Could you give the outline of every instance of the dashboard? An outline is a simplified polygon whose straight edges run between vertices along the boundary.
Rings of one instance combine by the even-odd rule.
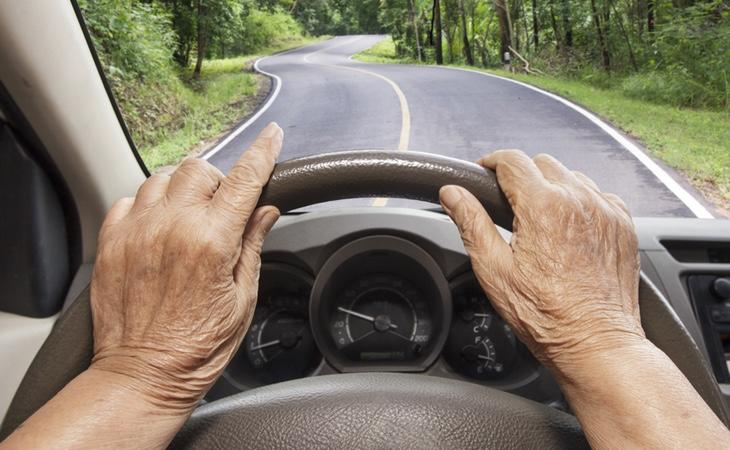
[[[454,226],[445,215],[424,211],[407,210],[407,216],[385,208],[376,217],[322,212],[283,217],[267,239],[262,258],[258,302],[252,322],[240,348],[220,379],[208,394],[208,400],[213,400],[260,386],[300,378],[336,373],[369,372],[406,372],[464,380],[495,387],[543,402],[561,402],[562,396],[549,372],[539,364],[495,311],[472,273],[468,259]],[[383,221],[391,225],[367,226],[368,220]]]
[[[268,236],[263,249],[258,302],[248,333],[236,355],[206,398],[213,400],[265,385],[305,377],[354,372],[406,372],[470,382],[494,388],[564,409],[564,398],[549,371],[539,364],[495,311],[473,275],[470,262],[453,222],[441,212],[395,208],[349,208],[324,210],[283,216]],[[666,297],[713,368],[719,385],[730,401],[730,318],[730,303],[718,296],[717,281],[730,280],[730,246],[726,221],[700,221],[696,219],[634,219],[639,240],[642,270]],[[508,240],[509,231],[500,230]]]

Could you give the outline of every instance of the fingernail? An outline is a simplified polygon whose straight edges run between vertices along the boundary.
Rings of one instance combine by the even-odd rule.
[[[452,211],[463,198],[463,195],[460,188],[452,185],[442,186],[439,193],[441,202],[442,202],[444,207]]]
[[[271,122],[262,130],[261,135],[262,137],[271,138],[283,132],[276,122]]]

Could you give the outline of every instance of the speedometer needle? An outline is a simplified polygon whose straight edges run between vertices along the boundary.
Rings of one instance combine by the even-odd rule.
[[[275,340],[260,344],[249,348],[249,351],[254,351],[265,348],[273,346],[280,344],[280,340],[276,339],[278,340]]]
[[[375,318],[371,316],[367,315],[351,310],[341,307],[336,308],[340,311],[358,318],[371,322],[375,322]],[[390,323],[389,326],[394,329],[398,328],[396,324]]]

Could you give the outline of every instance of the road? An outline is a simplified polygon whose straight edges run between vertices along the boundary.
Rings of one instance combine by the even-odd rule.
[[[615,193],[624,198],[634,216],[694,217],[709,214],[697,193],[670,170],[653,161],[640,151],[633,153],[623,144],[608,132],[618,133],[559,100],[514,82],[477,73],[429,66],[367,64],[352,60],[348,57],[372,46],[382,36],[343,36],[266,58],[258,62],[257,69],[275,77],[274,89],[258,114],[243,124],[205,156],[213,164],[226,172],[263,127],[271,121],[279,122],[285,134],[281,160],[323,152],[358,149],[391,149],[395,151],[414,150],[441,154],[472,161],[488,151],[504,148],[518,148],[531,155],[543,152],[553,155],[571,169],[581,171],[594,179],[602,190]],[[400,206],[413,204],[400,199],[358,199],[338,203],[350,205]]]

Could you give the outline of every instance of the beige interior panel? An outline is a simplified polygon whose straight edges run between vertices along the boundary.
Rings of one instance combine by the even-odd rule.
[[[1,422],[20,383],[34,357],[50,332],[56,316],[41,319],[25,317],[0,311],[0,371],[2,378],[0,385],[0,422]]]
[[[34,129],[62,173],[77,203],[83,238],[83,260],[88,263],[94,258],[97,232],[105,213],[116,199],[133,195],[145,177],[131,150],[109,99],[70,1],[48,0],[0,0],[0,78],[12,97]]]

